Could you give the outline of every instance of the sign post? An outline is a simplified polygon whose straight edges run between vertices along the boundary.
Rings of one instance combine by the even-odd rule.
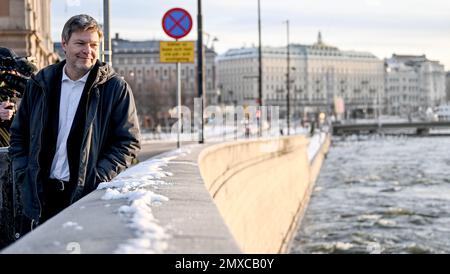
[[[173,8],[166,12],[162,20],[162,26],[165,33],[176,40],[175,42],[160,42],[160,63],[176,63],[177,75],[177,101],[178,109],[177,113],[178,117],[177,148],[181,147],[180,136],[182,128],[181,105],[181,79],[180,74],[181,67],[180,63],[194,63],[194,42],[183,42],[177,40],[187,35],[191,31],[193,23],[191,15],[186,10],[179,8]]]

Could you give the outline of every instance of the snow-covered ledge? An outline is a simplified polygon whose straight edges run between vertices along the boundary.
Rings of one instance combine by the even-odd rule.
[[[187,148],[170,152],[145,161],[123,172],[110,183],[100,185],[98,189],[74,204],[15,243],[2,251],[2,253],[241,253],[219,213],[202,180],[197,163],[198,154],[204,147],[196,145]]]
[[[96,190],[2,251],[2,253],[207,253],[274,252],[284,250],[299,218],[309,198],[309,193],[318,173],[329,144],[329,135],[321,134],[308,139],[303,136],[284,137],[276,140],[248,140],[208,146],[195,145],[163,154],[143,162],[123,172],[111,182],[103,184]],[[249,212],[250,222],[259,219],[274,224],[279,223],[278,217],[286,213],[290,214],[286,220],[289,227],[283,230],[284,235],[281,240],[266,233],[270,226],[256,226],[250,233],[256,237],[255,242],[263,244],[273,242],[277,248],[273,249],[248,248],[246,241],[241,239],[237,234],[232,235],[229,229],[234,229],[227,219],[229,214],[222,215],[217,208],[234,207],[237,219],[243,216],[244,208],[248,213],[249,205],[258,200],[268,201],[267,208],[259,207],[259,211]],[[210,193],[211,189],[207,177],[219,175],[235,171],[233,165],[247,170],[239,174],[248,176],[235,190],[245,198],[238,201],[232,199],[219,201],[217,197],[213,200]],[[290,177],[300,182],[300,193],[291,200],[293,183]],[[294,214],[285,211],[282,205],[289,201]],[[273,190],[284,189],[287,196],[277,196]],[[231,190],[229,182],[240,178],[234,176],[233,180],[228,176],[228,181],[226,189]],[[275,219],[269,221],[269,211],[276,213]],[[249,181],[254,181],[256,187],[249,189]]]

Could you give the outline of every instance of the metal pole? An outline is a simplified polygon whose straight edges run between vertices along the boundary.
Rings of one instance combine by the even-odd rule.
[[[177,110],[178,118],[178,124],[177,143],[177,148],[180,148],[181,146],[180,140],[180,136],[182,128],[181,106],[181,72],[180,66],[181,68],[180,62],[178,62],[176,63],[177,71],[177,98],[178,104],[177,102],[178,108],[178,112]]]
[[[204,141],[204,121],[203,117],[204,101],[204,70],[203,63],[204,59],[203,42],[203,32],[202,19],[201,0],[197,0],[198,5],[197,26],[198,24],[197,45],[197,60],[198,82],[197,80],[198,88],[198,95],[201,101],[200,112],[200,120],[201,118],[199,133],[199,142],[201,145]]]
[[[286,81],[287,92],[286,96],[287,112],[287,135],[290,135],[290,60],[289,33],[289,20],[286,21],[287,25],[287,77]]]
[[[104,57],[104,61],[109,64],[111,65],[112,64],[111,59],[112,61],[111,41],[110,34],[110,15],[109,17],[110,11],[109,4],[109,0],[104,0],[103,3],[103,10],[104,14],[103,15],[104,35],[104,52],[103,50]]]
[[[258,34],[259,38],[258,57],[259,68],[258,71],[258,103],[260,108],[259,129],[259,136],[262,136],[262,110],[261,106],[263,105],[262,86],[262,76],[263,78],[262,71],[262,55],[261,34],[261,26],[260,5],[260,0],[258,0]]]

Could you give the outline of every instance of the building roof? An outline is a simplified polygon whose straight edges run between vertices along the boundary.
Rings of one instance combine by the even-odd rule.
[[[395,54],[395,52],[392,56],[392,59],[395,59],[399,61],[400,62],[420,62],[431,61],[426,58],[426,55],[405,55]]]
[[[139,53],[158,52],[159,50],[159,41],[155,40],[135,41],[126,40],[119,38],[115,38],[113,39],[112,40],[112,44],[113,52],[118,53]]]
[[[397,65],[401,64],[404,66],[408,66],[412,67],[416,66],[420,66],[424,63],[432,63],[432,64],[441,66],[440,62],[438,61],[431,60],[426,57],[426,55],[402,55],[396,54],[394,53],[391,58],[385,59],[385,63],[390,66],[399,66]]]
[[[383,61],[385,61],[385,65],[388,70],[399,71],[415,71],[419,68],[423,67],[425,65],[430,65],[435,68],[439,70],[443,70],[444,66],[438,61],[429,60],[425,55],[402,55],[394,53],[391,58],[387,58]]]
[[[331,57],[351,59],[378,59],[376,56],[369,52],[357,51],[348,51],[340,50],[336,47],[328,45],[323,42],[321,33],[319,31],[317,42],[311,45],[294,44],[290,44],[290,52],[291,56],[301,55],[305,56],[326,57]],[[244,48],[231,49],[219,56],[219,60],[223,60],[247,58],[254,58],[258,57],[258,47]],[[287,47],[262,47],[262,53],[264,57],[274,57],[287,54]]]
[[[325,50],[338,51],[338,49],[339,48],[328,45],[323,42],[321,33],[319,30],[318,35],[317,42],[310,46],[312,49]]]

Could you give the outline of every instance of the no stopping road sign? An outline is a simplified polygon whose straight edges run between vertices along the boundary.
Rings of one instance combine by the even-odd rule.
[[[179,39],[187,35],[191,31],[193,23],[191,15],[185,10],[181,8],[173,8],[166,12],[162,20],[162,25],[163,29],[167,35],[175,39]]]

